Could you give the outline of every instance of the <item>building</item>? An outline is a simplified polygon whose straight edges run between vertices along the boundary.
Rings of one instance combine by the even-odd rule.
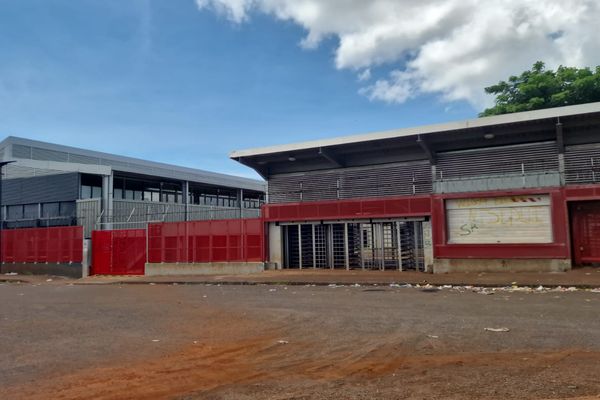
[[[254,169],[268,181],[267,203],[263,209],[263,217],[268,226],[268,262],[282,268],[413,269],[437,272],[458,271],[564,271],[575,265],[600,262],[600,102],[441,124],[233,152],[230,157]]]
[[[264,197],[265,183],[261,181],[93,151],[15,137],[8,137],[0,143],[0,160],[16,160],[4,168],[2,201],[4,221],[4,228],[18,228],[73,225],[84,225],[84,236],[90,237],[91,230],[99,229],[143,228],[148,221],[177,221],[250,217],[259,216]]]

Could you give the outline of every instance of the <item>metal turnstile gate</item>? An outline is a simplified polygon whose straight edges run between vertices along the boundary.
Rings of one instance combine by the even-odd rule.
[[[287,224],[283,225],[284,267],[289,268],[373,269],[378,270],[422,270],[424,266],[423,236],[422,221],[406,220],[387,220],[381,221]]]

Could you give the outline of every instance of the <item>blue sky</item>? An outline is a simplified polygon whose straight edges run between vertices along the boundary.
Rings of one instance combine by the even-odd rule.
[[[380,101],[358,93],[364,84],[357,79],[360,69],[336,67],[335,58],[339,43],[339,36],[327,35],[314,50],[302,48],[299,44],[308,32],[297,23],[259,11],[251,12],[247,19],[238,24],[209,8],[199,9],[194,0],[111,0],[0,0],[0,136],[12,135],[222,172],[256,177],[252,171],[228,159],[231,150],[433,123],[475,117],[479,110],[465,99],[443,100],[437,93],[424,93],[402,102]],[[385,76],[408,60],[400,58],[392,62],[379,64],[372,70],[373,80]]]

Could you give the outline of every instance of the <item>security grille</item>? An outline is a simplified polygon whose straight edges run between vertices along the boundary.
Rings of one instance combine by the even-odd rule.
[[[315,265],[316,268],[328,268],[327,245],[327,225],[313,225],[315,234],[314,233]]]
[[[314,254],[313,250],[314,246],[314,239],[313,225],[305,224],[300,226],[301,240],[302,267],[303,268],[311,268],[315,267],[314,262]]]
[[[332,242],[331,251],[332,267],[336,269],[346,269],[346,261],[345,238],[345,231],[344,224],[332,224],[330,228]]]
[[[424,269],[424,259],[422,223],[418,221],[397,221],[350,223],[298,224],[283,225],[285,268],[291,268],[372,269],[379,270],[403,270],[407,269],[420,270]]]

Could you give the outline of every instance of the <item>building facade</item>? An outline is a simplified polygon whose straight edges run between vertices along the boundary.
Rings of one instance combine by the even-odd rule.
[[[8,137],[0,143],[0,160],[11,160],[16,161],[4,167],[2,205],[4,229],[55,226],[84,225],[84,236],[91,237],[91,230],[110,229],[143,228],[148,221],[181,221],[254,217],[259,216],[266,186],[264,182],[233,176],[54,144],[15,137]]]
[[[563,271],[575,265],[600,263],[600,103],[587,104],[483,118],[444,124],[233,152],[230,157],[260,173],[268,181],[267,203],[263,209],[263,218],[268,225],[269,261],[274,265],[285,268],[410,269],[438,272],[459,271]]]

